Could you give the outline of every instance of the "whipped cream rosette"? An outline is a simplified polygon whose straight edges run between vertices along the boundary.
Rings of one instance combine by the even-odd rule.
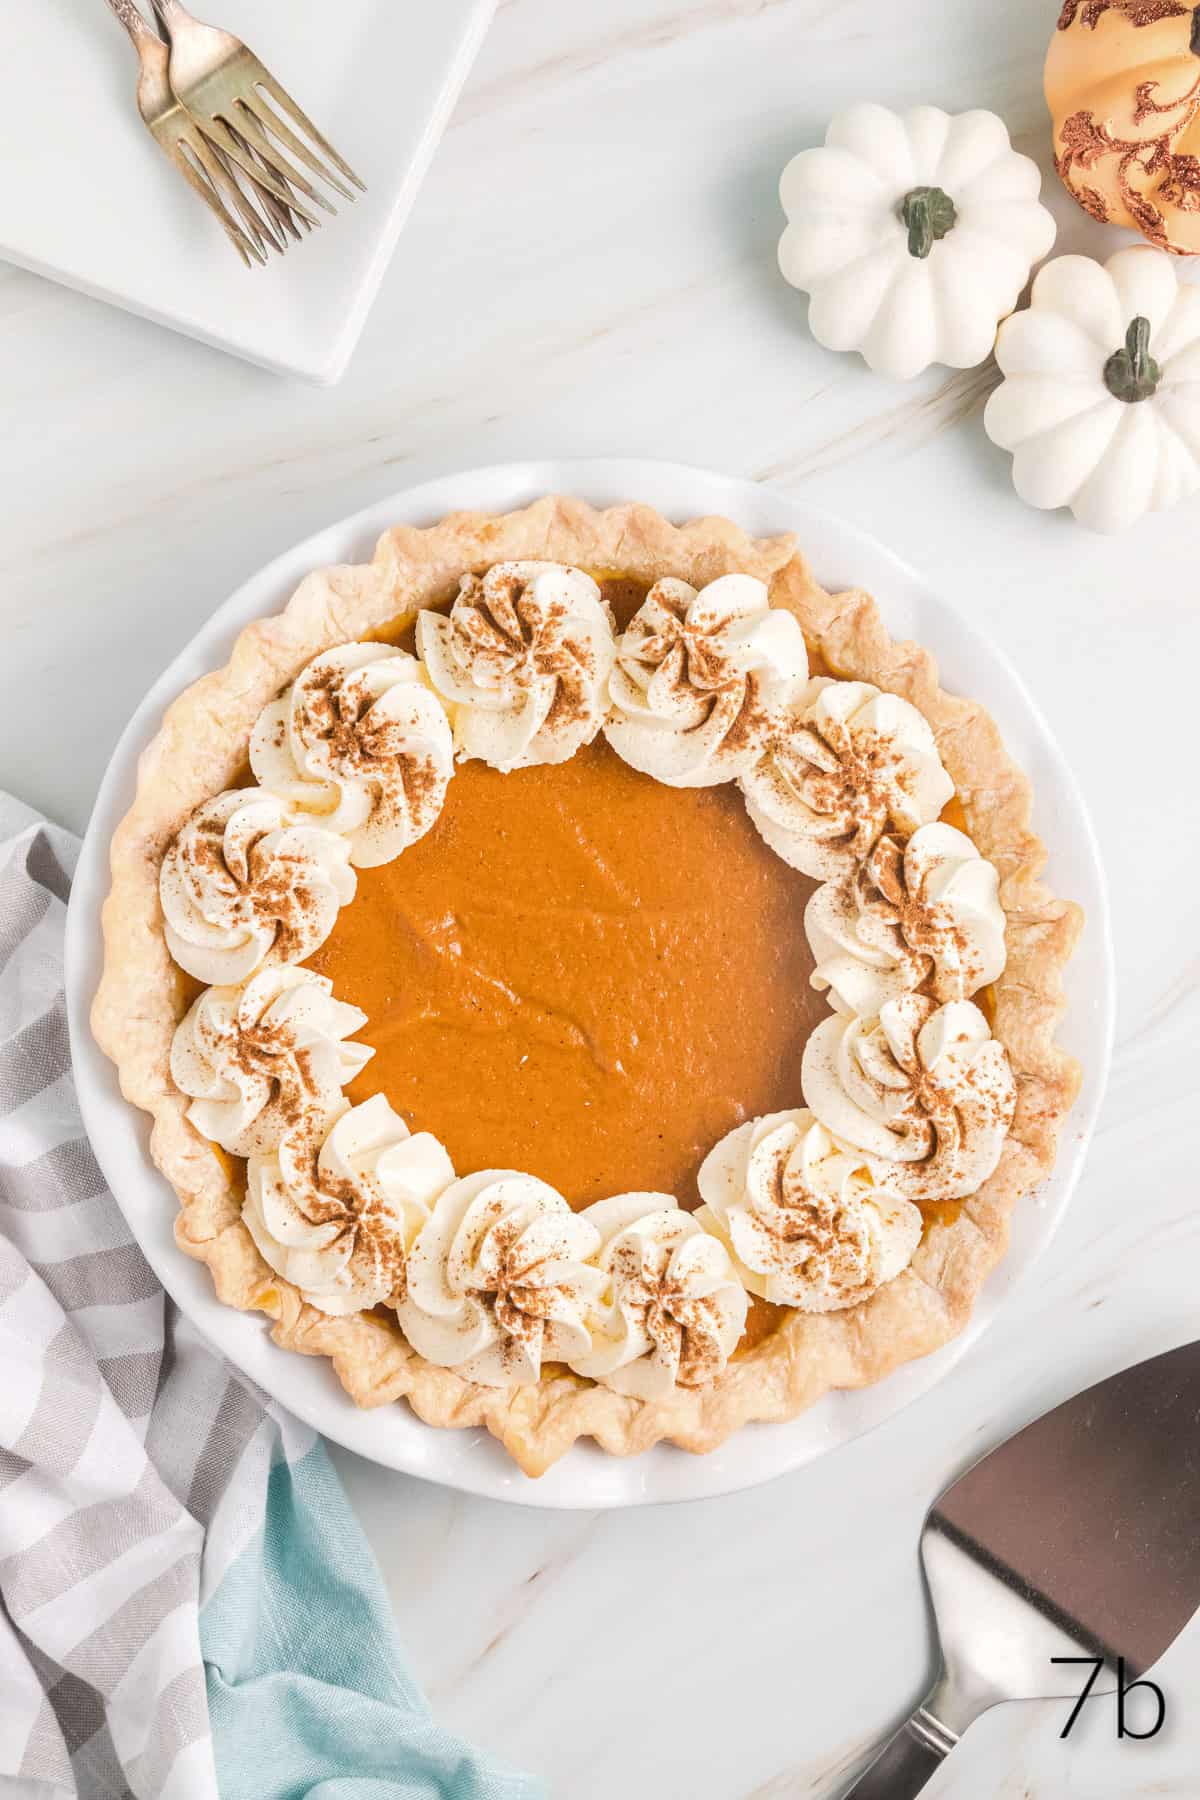
[[[443,705],[428,685],[419,661],[400,649],[373,643],[347,643],[314,657],[283,695],[264,709],[250,738],[250,765],[261,787],[281,797],[296,814],[310,814],[328,829],[348,836],[351,862],[358,867],[373,867],[391,860],[430,829],[441,810],[453,767],[453,741]]]
[[[295,823],[281,800],[256,788],[228,790],[197,807],[167,851],[160,870],[159,889],[167,948],[177,964],[196,979],[211,984],[241,983],[265,961],[296,963],[311,955],[329,935],[340,907],[352,899],[357,888],[345,838],[318,826]]]
[[[830,1133],[869,1155],[877,1177],[896,1192],[921,1203],[958,1199],[974,1193],[995,1170],[1015,1109],[1016,1087],[1006,1050],[991,1035],[986,1017],[971,1001],[957,1001],[939,1007],[931,997],[911,993],[884,1005],[877,1017],[862,1018],[831,1017],[818,1026],[805,1047],[801,1076],[807,1104]]]
[[[767,585],[747,575],[729,574],[699,589],[671,576],[657,580],[617,645],[617,661],[609,684],[612,707],[605,729],[608,742],[629,765],[670,786],[710,786],[735,778],[759,758],[785,712],[809,681],[807,651],[801,627],[790,612],[770,607]]]
[[[465,574],[449,615],[426,609],[417,614],[416,645],[434,688],[450,708],[459,758],[477,758],[504,772],[528,766],[564,762],[599,733],[607,705],[607,687],[614,654],[613,621],[596,582],[582,570],[551,562],[521,561],[496,564],[483,575]]]
[[[919,828],[908,840],[887,834],[880,838],[863,862],[837,880],[825,883],[812,894],[805,912],[806,931],[816,964],[812,986],[828,993],[834,1006],[845,1015],[872,1015],[905,992],[925,987],[940,1002],[968,998],[998,978],[1006,965],[1005,916],[998,899],[998,873],[964,833],[939,821]]]
[[[954,793],[954,784],[943,767],[930,724],[913,705],[868,683],[817,677],[765,754],[740,777],[749,815],[767,844],[789,865],[818,880],[840,879],[863,861],[885,830],[907,835],[935,820]]]
[[[362,1070],[374,1052],[369,1047],[346,1041],[368,1021],[365,1012],[334,999],[331,981],[306,968],[284,965],[264,968],[242,985],[210,987],[197,998],[175,1031],[169,1064],[175,1085],[193,1100],[187,1115],[196,1130],[230,1154],[245,1157],[275,1150],[286,1132],[311,1121],[331,1120],[343,1107],[342,1091]]]
[[[488,1170],[457,1180],[440,1195],[409,1259],[406,1294],[396,1310],[409,1344],[430,1362],[455,1369],[462,1377],[488,1386],[507,1387],[537,1382],[544,1362],[572,1360],[590,1347],[588,1320],[604,1278],[590,1263],[600,1243],[595,1227],[546,1182],[514,1171]]]
[[[403,1296],[409,1251],[436,1198],[454,1179],[454,1169],[444,1148],[429,1133],[412,1134],[381,1094],[343,1112],[326,1132],[305,1127],[286,1135],[276,1153],[249,1157],[243,1219],[262,1256],[275,1271],[296,1286],[308,1303],[326,1314],[342,1315],[399,1300]]]
[[[860,1304],[906,1269],[921,1239],[922,1218],[915,1204],[878,1186],[863,1154],[838,1143],[808,1110],[798,1109],[763,1116],[734,1129],[710,1152],[699,1172],[698,1185],[705,1204],[695,1217],[727,1245],[740,1278],[749,1291],[773,1303],[819,1314]]]
[[[598,1266],[603,1284],[590,1323],[591,1341],[587,1349],[568,1358],[571,1368],[623,1393],[650,1400],[664,1399],[677,1389],[707,1385],[722,1373],[744,1329],[749,1299],[724,1247],[668,1194],[628,1193],[593,1204],[579,1216],[599,1235]]]

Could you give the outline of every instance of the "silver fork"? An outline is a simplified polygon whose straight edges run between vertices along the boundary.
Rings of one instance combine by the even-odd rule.
[[[196,20],[178,0],[151,0],[160,24],[170,41],[169,76],[175,95],[234,166],[308,225],[319,223],[298,195],[333,213],[337,209],[296,164],[351,201],[356,197],[354,190],[365,191],[364,183],[261,62],[236,36]],[[309,140],[304,143],[293,126]]]
[[[234,179],[228,165],[208,143],[202,131],[175,97],[169,78],[169,48],[145,20],[133,0],[108,0],[109,6],[128,33],[138,55],[140,67],[137,91],[138,110],[148,130],[195,192],[213,211],[245,265],[267,262],[267,243],[282,251],[286,243],[275,235],[279,227],[256,213]]]

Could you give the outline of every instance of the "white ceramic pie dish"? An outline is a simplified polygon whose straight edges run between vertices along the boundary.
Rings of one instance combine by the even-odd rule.
[[[324,1434],[382,1465],[478,1494],[539,1506],[593,1508],[693,1499],[757,1485],[868,1431],[935,1385],[981,1333],[1053,1235],[1074,1189],[1103,1095],[1113,1038],[1115,979],[1105,886],[1090,820],[1070,769],[1033,701],[1004,657],[912,571],[869,537],[768,487],[673,465],[630,460],[504,464],[426,483],[318,533],[264,568],[224,603],[149,692],[124,733],[103,781],[80,858],[67,928],[67,999],[80,1104],[101,1167],[146,1255],[168,1292],[208,1339],[257,1382]],[[261,1315],[238,1313],[215,1299],[208,1270],[179,1251],[172,1236],[177,1197],[147,1157],[148,1120],[121,1098],[114,1069],[92,1041],[87,1018],[100,970],[99,908],[108,890],[108,850],[113,830],[131,801],[138,755],[156,730],[167,702],[192,681],[225,661],[236,634],[253,618],[278,612],[305,573],[324,564],[368,559],[378,534],[391,523],[427,524],[453,509],[505,511],[554,490],[577,494],[599,505],[642,499],[673,518],[723,513],[757,536],[792,529],[826,586],[863,586],[875,596],[892,635],[915,637],[937,654],[945,687],[978,698],[995,715],[1011,753],[1032,778],[1036,797],[1034,823],[1051,847],[1046,877],[1055,891],[1082,903],[1088,922],[1066,980],[1070,1005],[1059,1039],[1083,1064],[1084,1081],[1050,1181],[1017,1209],[1010,1253],[985,1286],[966,1332],[945,1349],[858,1393],[833,1393],[791,1423],[745,1427],[716,1452],[697,1458],[665,1444],[630,1460],[611,1458],[589,1444],[578,1444],[541,1480],[525,1478],[486,1432],[433,1430],[401,1404],[361,1412],[347,1397],[328,1363],[276,1349]]]

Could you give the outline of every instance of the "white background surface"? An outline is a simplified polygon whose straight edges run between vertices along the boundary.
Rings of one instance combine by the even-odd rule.
[[[344,384],[328,394],[288,385],[18,272],[0,271],[0,610],[3,633],[0,780],[78,830],[120,727],[157,671],[246,573],[317,526],[431,471],[532,454],[641,453],[766,479],[860,521],[962,602],[1012,656],[1049,713],[1088,793],[1110,870],[1122,994],[1118,1054],[1104,1118],[1078,1197],[1050,1254],[970,1358],[930,1397],[861,1442],[757,1492],[654,1513],[546,1515],[455,1496],[339,1459],[388,1577],[414,1662],[443,1718],[541,1773],[569,1799],[826,1800],[933,1673],[914,1545],[926,1502],[962,1464],[1026,1418],[1114,1368],[1197,1335],[1200,1255],[1193,1142],[1200,1021],[1194,720],[1200,617],[1195,505],[1112,543],[1023,508],[979,422],[989,371],[891,386],[809,340],[802,305],[773,272],[777,171],[851,97],[998,108],[1023,147],[1048,162],[1039,71],[1057,0],[1015,0],[984,15],[976,0],[842,0],[606,0],[604,7],[512,0],[500,7]],[[932,1800],[1195,1800],[1200,1759],[1200,1635],[1194,1627],[1160,1668],[1172,1721],[1154,1743],[1117,1745],[1111,1702],[1091,1706],[1065,1746],[1061,1706],[1008,1708],[981,1723],[928,1791]],[[1103,249],[1106,235],[1054,197],[1068,248]]]

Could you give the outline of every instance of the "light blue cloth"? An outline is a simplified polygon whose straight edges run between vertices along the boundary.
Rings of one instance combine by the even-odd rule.
[[[264,1524],[200,1612],[200,1631],[221,1800],[539,1800],[545,1790],[531,1778],[504,1771],[436,1724],[400,1648],[380,1574],[323,1446],[319,1442],[296,1463],[278,1459],[270,1471]]]

